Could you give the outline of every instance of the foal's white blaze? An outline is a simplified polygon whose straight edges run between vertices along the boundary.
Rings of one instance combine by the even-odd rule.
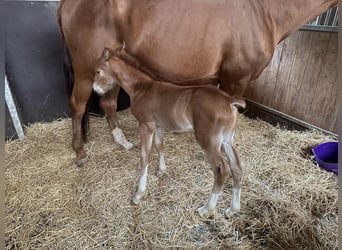
[[[95,81],[93,84],[93,90],[97,93],[101,95],[105,94],[105,92]]]
[[[139,204],[141,199],[143,196],[146,190],[147,180],[147,174],[148,164],[145,168],[145,169],[139,180],[138,187],[136,192],[133,198],[133,202],[136,204]]]
[[[238,212],[239,212],[240,208],[240,204],[241,188],[233,188],[232,198],[231,203],[231,207],[225,211],[225,214],[228,216],[232,215]]]
[[[127,141],[121,129],[117,127],[116,127],[112,132],[114,139],[114,141],[118,144],[122,146],[127,150],[131,149],[133,146],[133,144]]]

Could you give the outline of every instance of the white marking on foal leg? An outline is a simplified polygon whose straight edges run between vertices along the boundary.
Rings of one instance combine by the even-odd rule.
[[[118,144],[122,146],[127,150],[131,149],[133,146],[133,144],[127,141],[121,129],[117,127],[116,127],[112,132],[114,139],[114,141]]]
[[[145,169],[139,180],[138,187],[136,192],[133,198],[133,201],[135,204],[139,204],[141,199],[144,195],[146,190],[147,178],[147,174],[148,164],[145,168]]]
[[[157,176],[160,176],[165,172],[166,168],[166,167],[163,150],[163,130],[160,128],[156,128],[155,133],[155,143],[157,150],[159,154],[159,168],[157,172]]]
[[[233,188],[233,190],[231,204],[230,208],[228,208],[225,212],[226,216],[230,216],[238,212],[239,212],[240,208],[240,204],[241,188]]]
[[[164,158],[164,154],[162,153],[160,153],[159,168],[157,172],[157,176],[161,176],[165,171],[166,170],[166,166]]]
[[[201,217],[204,217],[210,215],[212,213],[216,206],[218,198],[219,198],[219,194],[212,192],[209,197],[207,204],[197,209],[197,211]]]

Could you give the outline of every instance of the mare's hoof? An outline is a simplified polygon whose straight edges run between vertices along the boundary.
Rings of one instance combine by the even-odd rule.
[[[76,158],[75,163],[77,166],[78,167],[82,167],[89,159],[89,157],[87,156],[83,158],[79,160],[77,160]]]

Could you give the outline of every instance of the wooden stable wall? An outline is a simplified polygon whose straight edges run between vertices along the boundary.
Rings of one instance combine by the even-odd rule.
[[[338,34],[335,32],[324,32],[300,30],[291,35],[278,45],[272,60],[258,79],[250,83],[245,94],[247,98],[316,126],[332,132],[337,133],[337,100],[338,96],[337,91],[337,63],[338,45],[337,41]]]

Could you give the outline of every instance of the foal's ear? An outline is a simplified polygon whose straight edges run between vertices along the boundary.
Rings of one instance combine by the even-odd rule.
[[[108,61],[111,55],[111,53],[110,49],[106,48],[105,47],[102,54],[102,58],[106,61]]]

